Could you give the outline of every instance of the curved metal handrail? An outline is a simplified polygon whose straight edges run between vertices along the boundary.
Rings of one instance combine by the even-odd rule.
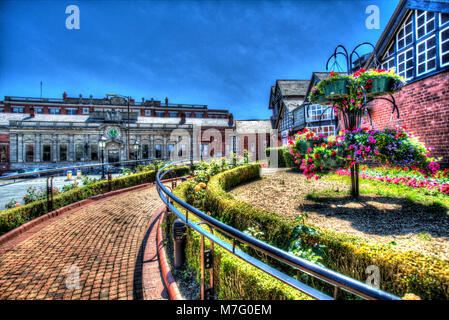
[[[324,267],[318,265],[304,259],[300,258],[260,240],[254,238],[206,214],[182,200],[169,191],[167,187],[163,185],[162,180],[163,176],[169,172],[168,168],[181,164],[186,160],[170,163],[159,170],[156,175],[156,183],[157,191],[161,199],[170,210],[187,225],[231,253],[285,283],[316,299],[325,300],[332,300],[333,298],[289,276],[236,248],[235,243],[240,242],[245,244],[256,250],[305,273],[324,281],[332,285],[337,289],[341,289],[366,299],[399,300],[401,298],[373,287]],[[227,235],[233,239],[233,245],[219,238],[215,235],[202,228],[188,217],[189,212],[210,226]],[[186,214],[181,213],[175,206],[174,202],[186,210]]]

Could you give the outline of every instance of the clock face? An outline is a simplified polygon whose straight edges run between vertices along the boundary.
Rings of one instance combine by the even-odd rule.
[[[113,138],[117,137],[118,133],[118,131],[117,130],[113,128],[114,129],[110,129],[108,132],[108,135],[112,138]]]

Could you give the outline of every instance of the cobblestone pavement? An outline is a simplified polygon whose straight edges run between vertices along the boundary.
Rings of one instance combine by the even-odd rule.
[[[26,239],[5,250],[0,256],[0,299],[143,299],[142,278],[143,245],[150,234],[146,232],[154,222],[151,218],[156,209],[162,205],[154,187],[124,193],[98,201],[69,214],[56,219]],[[166,290],[157,297],[152,298],[167,299]]]

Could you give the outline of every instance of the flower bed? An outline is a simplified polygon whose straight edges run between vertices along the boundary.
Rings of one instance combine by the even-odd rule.
[[[430,176],[416,170],[411,170],[408,168],[392,168],[386,166],[382,167],[376,167],[372,168],[366,167],[362,168],[360,176],[363,179],[382,181],[383,182],[397,184],[403,184],[411,187],[420,189],[423,188],[431,191],[440,192],[445,194],[449,194],[449,170],[439,171],[434,173]],[[347,169],[339,169],[334,172],[339,175],[350,175],[350,171]]]

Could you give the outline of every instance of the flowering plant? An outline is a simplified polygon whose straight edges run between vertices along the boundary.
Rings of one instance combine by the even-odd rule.
[[[400,91],[406,83],[405,79],[401,76],[396,73],[395,67],[394,67],[390,69],[370,69],[366,71],[363,68],[353,74],[355,81],[357,87],[363,86],[365,90],[370,90],[373,86],[373,80],[376,79],[383,79],[381,78],[391,79],[391,84],[386,92],[393,93]]]

